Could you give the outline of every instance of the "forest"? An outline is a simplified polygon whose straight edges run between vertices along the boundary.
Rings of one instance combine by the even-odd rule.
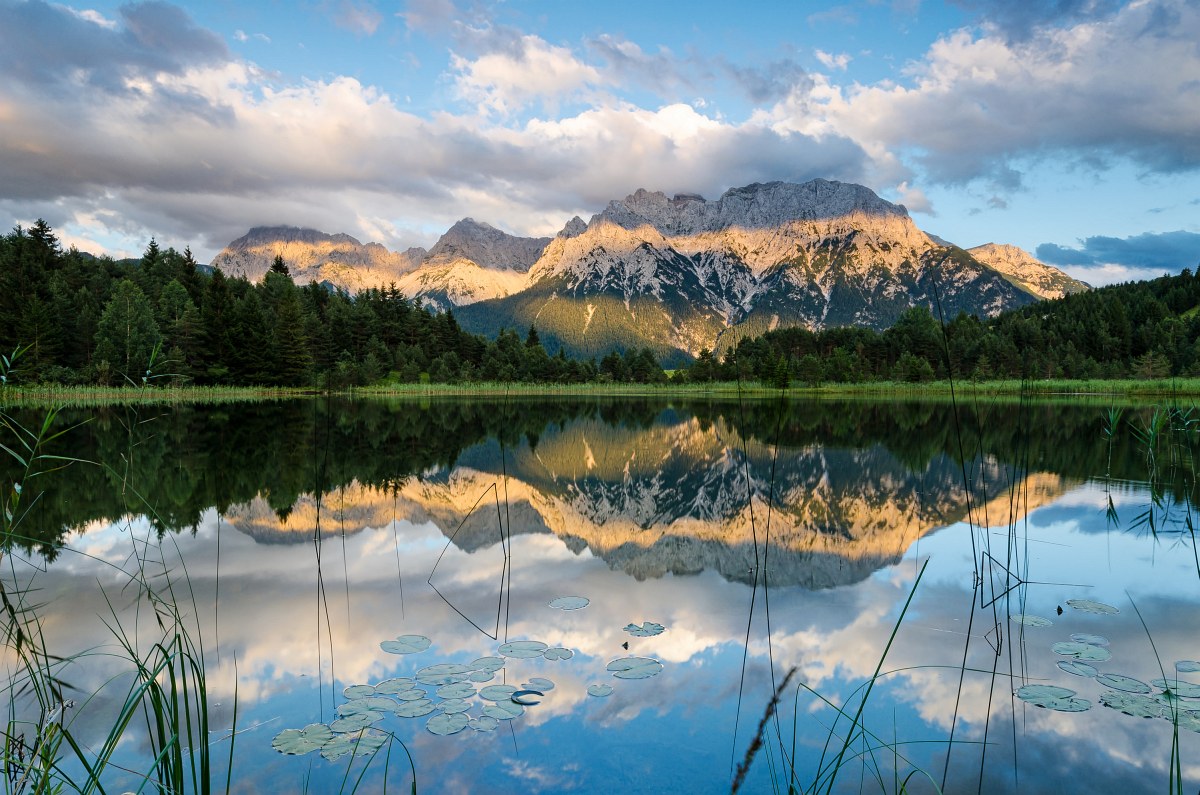
[[[926,307],[914,307],[885,332],[860,327],[779,329],[699,353],[695,361],[668,376],[650,350],[612,350],[599,360],[577,360],[544,348],[535,329],[501,329],[494,340],[462,330],[451,311],[436,314],[392,288],[367,290],[352,296],[321,284],[295,285],[281,256],[260,284],[197,264],[189,249],[162,248],[152,239],[140,259],[116,260],[63,249],[50,226],[41,220],[0,237],[0,353],[20,352],[10,383],[228,385],[339,389],[383,383],[527,382],[536,383],[758,381],[775,387],[884,381],[918,382],[945,379],[1140,379],[1200,375],[1200,278],[1189,269],[1176,276],[1099,288],[983,319],[963,313],[944,319]]]

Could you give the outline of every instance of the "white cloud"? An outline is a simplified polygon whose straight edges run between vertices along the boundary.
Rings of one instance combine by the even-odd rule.
[[[514,48],[493,51],[472,59],[452,55],[452,66],[456,73],[454,80],[459,96],[478,105],[481,113],[507,114],[537,104],[552,104],[575,96],[585,89],[597,86],[604,82],[600,72],[594,67],[581,61],[567,48],[550,44],[537,36],[527,35],[521,37]]]
[[[349,0],[341,0],[333,16],[335,24],[358,35],[369,36],[374,34],[383,20],[383,15],[374,5],[368,2]]]
[[[814,52],[815,57],[825,66],[830,69],[845,71],[851,60],[851,57],[845,53],[834,55],[819,49]]]

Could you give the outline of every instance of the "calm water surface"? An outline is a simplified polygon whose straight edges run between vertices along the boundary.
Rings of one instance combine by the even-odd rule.
[[[1110,441],[1102,407],[1018,404],[975,406],[855,402],[332,402],[311,400],[173,408],[127,407],[65,412],[57,451],[103,465],[77,464],[26,488],[41,493],[5,560],[5,588],[37,588],[47,646],[61,656],[113,649],[116,620],[148,647],[158,633],[152,610],[126,574],[141,561],[153,582],[170,583],[206,652],[215,755],[226,759],[236,691],[235,791],[335,791],[367,766],[359,791],[407,790],[413,773],[399,743],[370,760],[280,755],[271,743],[284,730],[337,720],[347,686],[380,683],[442,662],[473,687],[531,684],[544,695],[493,730],[437,736],[426,727],[445,707],[435,684],[420,684],[436,711],[414,719],[387,713],[373,726],[407,745],[422,792],[727,792],[777,686],[795,668],[752,764],[744,791],[811,787],[833,760],[914,588],[833,789],[895,792],[907,776],[910,791],[984,792],[1163,791],[1169,784],[1173,726],[1165,718],[1139,719],[1103,705],[1104,681],[1063,671],[1051,646],[1082,633],[1112,658],[1089,663],[1098,673],[1200,682],[1200,672],[1175,673],[1175,662],[1200,660],[1200,569],[1187,515],[1194,473],[1192,432],[1165,433],[1151,455],[1137,431],[1153,421],[1153,409],[1126,409]],[[67,720],[77,736],[98,744],[128,684],[120,658],[92,653],[62,674],[78,690]],[[1184,792],[1200,784],[1200,699],[1182,699],[1179,745]],[[1068,713],[1031,706],[1013,695],[1028,683],[1066,686],[1091,708]],[[521,639],[569,651],[507,658],[488,682],[475,661]],[[404,635],[428,637],[428,650],[390,654],[379,644]],[[118,753],[121,766],[146,770],[148,749],[128,741]],[[648,678],[615,678],[610,662],[637,657]],[[468,693],[465,715],[481,717],[492,702]],[[590,600],[581,610],[554,609],[550,602],[568,595]],[[137,778],[109,769],[114,788],[137,788]],[[662,634],[638,637],[625,627],[662,624]],[[1088,613],[1068,600],[1090,600],[1115,610]],[[1044,617],[1046,627],[1019,622],[1013,615]],[[591,685],[611,685],[608,697],[587,694]]]

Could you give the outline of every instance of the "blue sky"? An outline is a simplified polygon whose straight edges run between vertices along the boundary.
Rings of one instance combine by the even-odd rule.
[[[0,1],[0,223],[46,218],[69,244],[117,255],[140,252],[151,235],[206,260],[253,225],[292,224],[345,233],[395,249],[430,244],[458,218],[470,216],[518,234],[553,234],[575,213],[585,218],[638,188],[706,195],[757,181],[826,178],[857,182],[907,206],[920,227],[966,247],[991,241],[1014,243],[1094,284],[1161,274],[1200,264],[1200,6],[1188,0],[954,0],[851,0],[845,3],[758,3],[733,11],[728,3],[309,0],[301,2],[171,2],[52,4],[36,0]]]

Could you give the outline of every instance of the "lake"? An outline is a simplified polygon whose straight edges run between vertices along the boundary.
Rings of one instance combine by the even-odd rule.
[[[1191,519],[1200,436],[1187,410],[1066,403],[641,399],[309,400],[63,410],[44,452],[80,461],[30,479],[6,456],[3,482],[22,486],[0,578],[13,610],[4,657],[10,734],[32,741],[55,718],[89,756],[101,749],[133,684],[130,657],[148,658],[180,622],[204,670],[209,722],[182,740],[189,753],[208,743],[215,789],[224,789],[232,741],[232,792],[410,791],[414,769],[419,792],[727,792],[747,761],[742,791],[852,791],[1041,792],[1197,790],[1200,774],[1200,570]],[[139,710],[100,777],[115,792],[141,787],[154,755]],[[67,660],[49,663],[71,705],[57,717],[40,711],[18,653],[34,647]],[[64,743],[58,774],[80,782],[83,772]],[[10,416],[32,429],[45,413],[22,408]],[[22,773],[9,740],[9,790]]]

